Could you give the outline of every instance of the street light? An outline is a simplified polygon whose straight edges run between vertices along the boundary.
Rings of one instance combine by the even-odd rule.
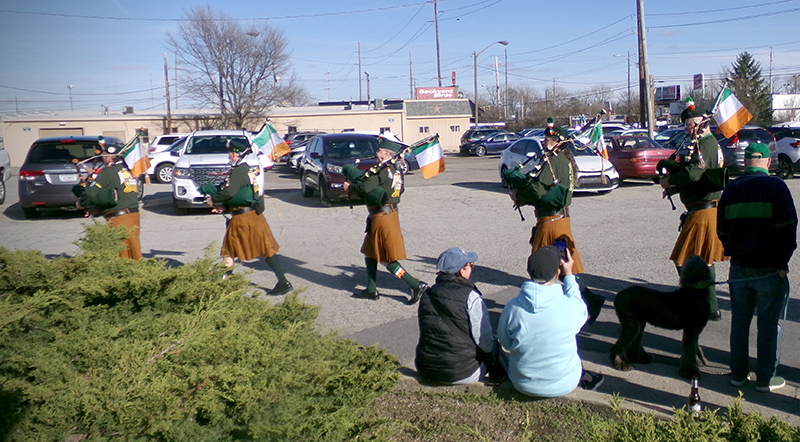
[[[365,71],[364,74],[366,76],[367,88],[367,104],[369,107],[370,99],[370,84],[369,73]]]
[[[74,112],[72,95],[73,84],[72,86],[71,84],[67,86],[69,90],[70,103],[71,111]]]
[[[492,43],[484,49],[479,52],[473,52],[474,60],[474,85],[475,97],[474,102],[475,110],[474,119],[475,127],[478,128],[478,96],[479,94],[477,82],[477,59],[479,55],[487,50],[496,43],[506,46],[510,43],[507,41],[497,41]]]
[[[630,57],[630,53],[628,50],[627,55],[616,54],[612,57],[626,57],[627,61],[627,104],[626,108],[628,113],[630,113],[631,93],[630,72],[630,65],[631,61]]]

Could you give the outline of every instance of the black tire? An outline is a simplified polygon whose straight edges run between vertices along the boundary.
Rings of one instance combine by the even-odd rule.
[[[307,186],[305,174],[301,174],[301,190],[303,197],[308,197],[306,198],[313,196],[313,189],[312,189]]]
[[[174,198],[173,200],[173,210],[175,214],[176,215],[181,216],[188,215],[190,210],[191,209],[179,207],[176,200]]]
[[[407,162],[403,159],[402,159],[397,163],[397,167],[400,172],[404,175],[408,173],[409,171],[409,166]]]
[[[503,187],[507,188],[509,187],[505,180],[505,174],[508,169],[507,166],[503,165],[502,164],[500,171],[500,175],[501,183]]]
[[[790,160],[786,159],[788,158],[780,157],[778,163],[776,171],[776,175],[780,178],[785,180],[793,177],[793,166]]]
[[[40,214],[40,213],[37,208],[33,207],[28,207],[30,208],[22,208],[24,217],[28,219],[34,219],[39,218]]]
[[[324,207],[331,207],[333,204],[327,193],[327,188],[324,177],[320,176],[318,181],[319,185],[319,194],[320,204]]]
[[[139,201],[141,201],[143,197],[144,193],[144,189],[145,181],[144,175],[142,175],[137,178],[137,197]]]
[[[481,157],[485,155],[486,153],[486,148],[483,146],[477,146],[475,149],[475,155],[479,157]]]
[[[163,163],[157,167],[155,171],[154,176],[157,182],[165,184],[171,183],[173,175],[174,164],[170,163]]]
[[[660,177],[652,177],[652,182],[655,184],[660,184]],[[620,181],[621,183],[621,178]]]
[[[4,204],[6,197],[6,189],[5,182],[3,179],[3,173],[4,172],[0,171],[0,205]]]

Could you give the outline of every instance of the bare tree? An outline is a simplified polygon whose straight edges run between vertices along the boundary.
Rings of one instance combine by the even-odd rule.
[[[307,95],[290,69],[287,41],[281,32],[271,28],[266,21],[257,22],[246,29],[236,20],[205,7],[198,7],[190,11],[187,16],[189,20],[179,26],[177,35],[168,34],[169,45],[177,54],[184,66],[187,77],[184,82],[187,95],[203,105],[217,105],[221,108],[222,128],[242,128],[247,120],[265,116],[268,108],[275,105],[302,104],[307,100]]]

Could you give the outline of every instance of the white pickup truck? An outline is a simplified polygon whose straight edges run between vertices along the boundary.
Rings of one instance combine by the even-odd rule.
[[[195,131],[188,136],[182,153],[175,163],[172,182],[173,192],[173,204],[175,215],[187,215],[190,209],[210,208],[205,204],[206,196],[200,191],[200,187],[207,183],[219,184],[226,180],[230,167],[227,151],[227,144],[229,140],[236,140],[247,144],[251,144],[252,136],[249,132],[230,130]],[[263,196],[265,180],[265,172],[269,161],[266,155],[258,155],[254,153],[246,156],[244,161],[255,171],[258,182],[258,197]]]
[[[10,159],[9,155],[5,149],[1,144],[0,146],[0,205],[4,204],[6,197],[6,187],[5,182],[11,178],[11,166]]]

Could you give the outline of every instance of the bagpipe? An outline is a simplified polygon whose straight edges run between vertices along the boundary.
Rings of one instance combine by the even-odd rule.
[[[404,145],[403,143],[399,143],[403,148],[401,149],[389,159],[371,167],[363,173],[363,179],[377,174],[391,165],[396,165],[398,162],[403,160],[404,155],[408,152],[412,151],[417,147],[421,146],[428,143],[433,140],[437,139],[440,135],[436,134],[425,138],[410,145]]]
[[[546,165],[552,176],[551,191],[558,188],[559,183],[551,164],[550,163],[550,157],[557,154],[561,150],[569,146],[579,139],[588,135],[601,118],[606,113],[606,109],[601,109],[590,121],[585,124],[581,130],[567,137],[560,136],[556,145],[549,149],[545,148],[540,156],[534,155],[529,156],[526,160],[512,168],[508,169],[503,172],[503,179],[506,185],[515,190],[522,190],[537,179]],[[556,199],[565,200],[567,192],[562,191],[560,192],[551,192],[550,199]],[[526,173],[521,172],[525,166],[534,159],[538,160],[532,169]],[[521,221],[526,221],[520,207],[515,204],[514,209],[518,211],[520,215]]]
[[[703,133],[709,125],[712,119],[711,115],[704,115],[694,128],[690,135],[689,154],[685,162],[678,158],[680,149],[678,149],[667,159],[660,160],[657,164],[656,169],[662,178],[667,175],[677,175],[683,172],[686,168],[695,166],[704,171],[699,179],[683,187],[690,192],[706,194],[723,190],[728,181],[728,173],[724,165],[717,168],[708,168],[700,148],[700,141],[704,137]],[[663,198],[668,198],[673,211],[677,209],[671,197],[678,192],[665,189]]]

